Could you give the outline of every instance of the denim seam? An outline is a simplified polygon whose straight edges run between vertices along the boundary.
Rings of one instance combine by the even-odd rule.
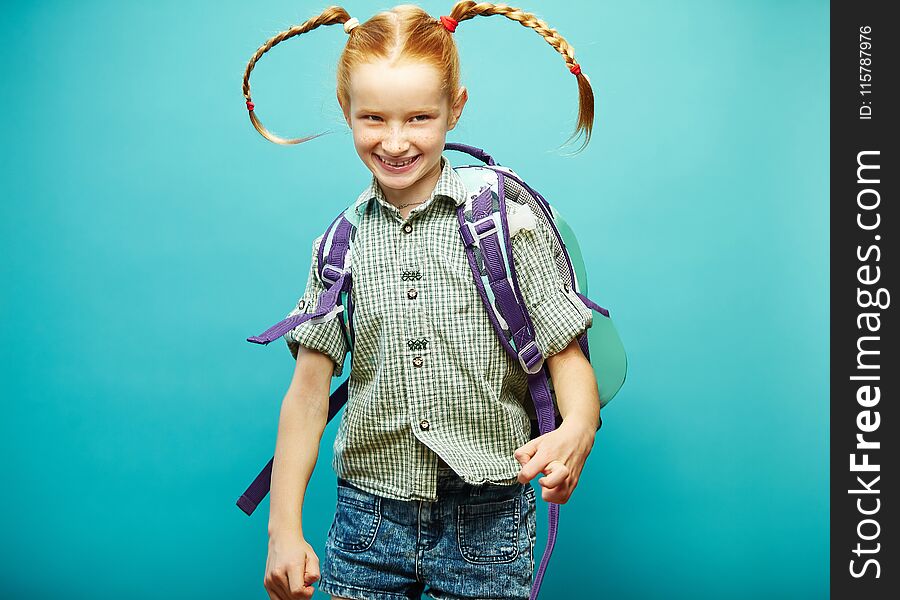
[[[513,510],[504,510],[498,514],[512,513],[514,517],[515,523],[516,539],[513,545],[514,551],[509,558],[492,558],[488,560],[472,560],[463,549],[462,536],[463,538],[463,525],[464,521],[463,516],[465,504],[457,505],[457,543],[461,556],[468,562],[472,564],[501,564],[514,562],[519,557],[518,534],[521,521],[521,496],[517,496],[512,498],[488,504],[502,504],[512,502],[513,506]]]
[[[367,507],[361,507],[357,504],[352,502],[346,503],[361,511],[374,516],[374,522],[367,534],[365,544],[350,544],[339,539],[335,533],[334,538],[334,545],[345,551],[355,553],[366,551],[374,544],[382,519],[381,498],[377,496],[373,496],[374,500],[374,513]]]
[[[534,572],[535,563],[534,558],[534,551],[536,539],[536,526],[533,531],[531,521],[526,515],[526,530],[529,540],[529,550],[532,575]],[[526,489],[525,506],[526,514],[530,513],[531,509],[529,497],[534,498],[535,494],[534,490],[529,481],[526,485]],[[536,499],[535,501],[535,514],[536,512]]]
[[[421,519],[422,505],[423,501],[419,499],[417,517],[417,532],[415,552],[415,565],[416,581],[423,581],[420,572],[420,557],[421,553],[419,549],[421,538]]]

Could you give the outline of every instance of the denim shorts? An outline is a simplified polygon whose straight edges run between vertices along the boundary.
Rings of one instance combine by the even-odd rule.
[[[451,470],[442,467],[438,472],[438,501],[432,502],[421,500],[402,501],[371,494],[356,487],[344,479],[338,478],[336,513],[327,537],[324,556],[320,565],[319,592],[356,600],[396,600],[422,597],[422,593],[437,600],[478,599],[528,600],[533,579],[535,538],[535,492],[531,483],[504,485],[486,484],[477,486],[466,483]]]

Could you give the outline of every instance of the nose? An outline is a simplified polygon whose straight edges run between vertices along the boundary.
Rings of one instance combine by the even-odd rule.
[[[408,151],[410,145],[402,128],[394,126],[390,129],[382,141],[382,146],[386,154],[397,156],[401,156]]]

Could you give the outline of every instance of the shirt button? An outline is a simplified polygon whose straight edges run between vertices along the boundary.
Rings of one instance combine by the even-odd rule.
[[[430,428],[430,424],[428,420],[424,419],[420,422],[420,428],[423,430],[427,430]]]
[[[415,288],[411,288],[407,291],[407,295],[408,299],[415,299],[417,296],[417,291]]]
[[[413,358],[413,365],[418,368],[422,366],[423,362],[423,360],[421,356],[417,356]]]
[[[412,225],[410,223],[406,223],[403,227],[403,231],[406,233],[411,233],[412,229]]]

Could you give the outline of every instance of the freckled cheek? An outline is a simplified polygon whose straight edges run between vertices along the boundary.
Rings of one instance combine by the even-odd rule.
[[[374,134],[368,133],[362,133],[354,136],[354,142],[357,148],[364,150],[368,149],[380,142],[380,137]]]
[[[417,145],[424,150],[425,149],[432,149],[436,146],[440,145],[440,136],[436,134],[432,133],[423,133],[417,137]]]

